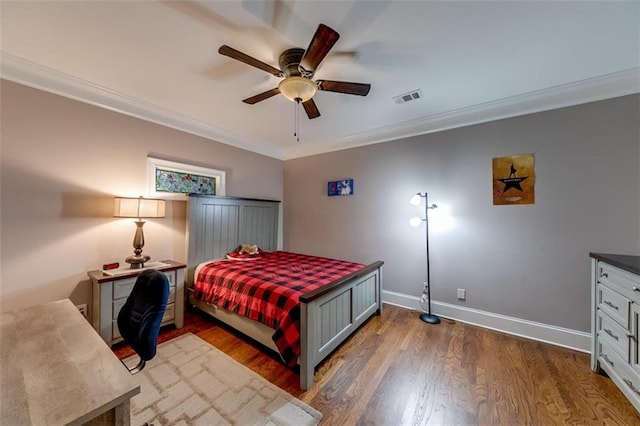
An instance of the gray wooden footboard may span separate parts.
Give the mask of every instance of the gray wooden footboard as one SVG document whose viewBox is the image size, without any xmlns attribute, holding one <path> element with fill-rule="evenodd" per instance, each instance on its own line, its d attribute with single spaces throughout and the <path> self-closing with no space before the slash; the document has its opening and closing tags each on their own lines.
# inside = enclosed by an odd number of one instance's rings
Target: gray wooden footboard
<svg viewBox="0 0 640 426">
<path fill-rule="evenodd" d="M 355 331 L 371 316 L 375 314 L 382 314 L 381 291 L 382 272 L 381 267 L 384 262 L 378 261 L 355 273 L 335 282 L 330 285 L 308 293 L 301 297 L 301 324 L 300 385 L 303 390 L 309 389 L 313 382 L 314 368 Z"/>
</svg>

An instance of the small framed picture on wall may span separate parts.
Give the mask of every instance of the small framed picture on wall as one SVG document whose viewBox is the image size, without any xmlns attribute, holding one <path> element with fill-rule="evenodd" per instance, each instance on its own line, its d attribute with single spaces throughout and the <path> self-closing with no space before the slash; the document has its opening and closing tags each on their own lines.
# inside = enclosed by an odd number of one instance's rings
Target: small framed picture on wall
<svg viewBox="0 0 640 426">
<path fill-rule="evenodd" d="M 510 205 L 535 204 L 535 183 L 534 154 L 520 154 L 507 157 L 497 157 L 492 159 L 493 179 L 493 205 Z"/>
<path fill-rule="evenodd" d="M 354 179 L 344 179 L 346 180 L 329 181 L 327 187 L 327 196 L 333 196 L 354 195 Z"/>
</svg>

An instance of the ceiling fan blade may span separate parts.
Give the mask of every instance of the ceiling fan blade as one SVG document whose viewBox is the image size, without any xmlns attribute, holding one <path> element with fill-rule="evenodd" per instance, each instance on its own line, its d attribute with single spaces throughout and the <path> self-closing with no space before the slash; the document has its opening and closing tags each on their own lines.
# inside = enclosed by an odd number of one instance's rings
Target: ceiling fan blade
<svg viewBox="0 0 640 426">
<path fill-rule="evenodd" d="M 231 58 L 242 62 L 267 72 L 277 77 L 284 77 L 282 71 L 276 68 L 239 51 L 230 47 L 225 44 L 218 49 L 218 53 L 227 56 Z"/>
<path fill-rule="evenodd" d="M 370 84 L 347 82 L 341 81 L 321 80 L 317 80 L 319 90 L 328 91 L 346 94 L 365 96 L 369 93 L 371 86 Z"/>
<path fill-rule="evenodd" d="M 317 29 L 312 39 L 301 60 L 300 65 L 306 72 L 314 73 L 318 66 L 340 37 L 337 32 L 324 24 L 320 24 Z"/>
<path fill-rule="evenodd" d="M 302 103 L 302 104 L 309 119 L 313 119 L 318 117 L 321 115 L 312 97 L 310 99 Z"/>
<path fill-rule="evenodd" d="M 243 100 L 244 103 L 250 104 L 252 105 L 256 103 L 267 99 L 280 93 L 280 91 L 278 88 L 274 88 Z"/>
</svg>

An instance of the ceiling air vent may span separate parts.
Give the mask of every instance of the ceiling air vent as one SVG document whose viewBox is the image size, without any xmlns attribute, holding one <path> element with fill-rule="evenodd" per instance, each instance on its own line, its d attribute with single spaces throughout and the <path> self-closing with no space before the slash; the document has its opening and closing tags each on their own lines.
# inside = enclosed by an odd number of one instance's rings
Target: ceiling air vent
<svg viewBox="0 0 640 426">
<path fill-rule="evenodd" d="M 392 98 L 396 104 L 401 104 L 412 101 L 417 100 L 422 98 L 422 96 L 421 91 L 418 89 L 407 93 L 396 96 Z"/>
</svg>

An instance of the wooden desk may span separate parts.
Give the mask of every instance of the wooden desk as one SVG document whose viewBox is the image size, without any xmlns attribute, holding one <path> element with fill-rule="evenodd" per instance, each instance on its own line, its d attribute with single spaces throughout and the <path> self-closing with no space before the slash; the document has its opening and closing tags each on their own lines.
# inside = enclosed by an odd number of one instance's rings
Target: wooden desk
<svg viewBox="0 0 640 426">
<path fill-rule="evenodd" d="M 4 313 L 0 317 L 0 425 L 82 424 L 92 421 L 102 424 L 116 423 L 122 425 L 130 425 L 130 398 L 139 393 L 140 389 L 132 377 L 107 345 L 75 307 L 70 300 L 66 299 L 12 312 Z"/>
</svg>

